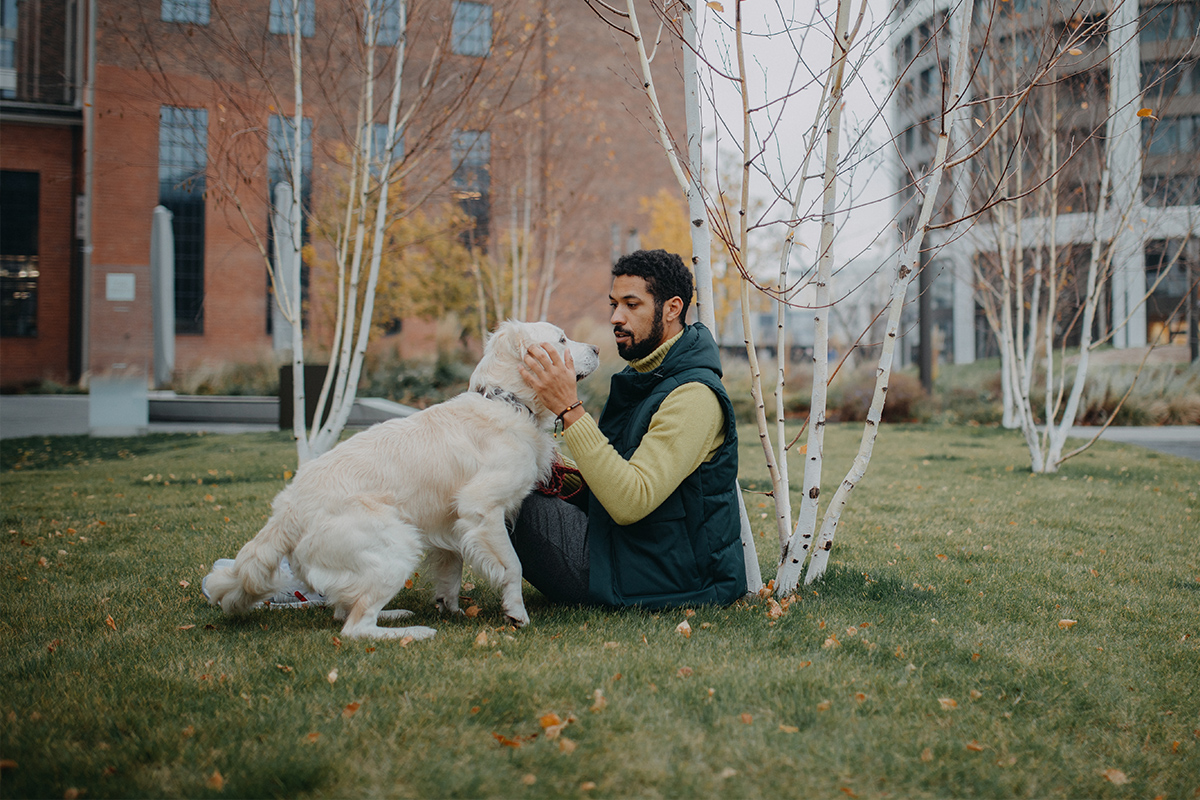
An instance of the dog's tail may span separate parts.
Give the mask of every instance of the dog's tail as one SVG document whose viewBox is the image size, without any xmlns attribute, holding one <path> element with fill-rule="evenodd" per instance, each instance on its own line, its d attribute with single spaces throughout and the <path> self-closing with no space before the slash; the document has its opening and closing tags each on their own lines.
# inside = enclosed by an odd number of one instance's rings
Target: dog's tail
<svg viewBox="0 0 1200 800">
<path fill-rule="evenodd" d="M 204 581 L 205 593 L 210 604 L 219 605 L 226 614 L 241 614 L 275 593 L 280 579 L 279 568 L 282 559 L 289 554 L 295 542 L 284 521 L 287 515 L 277 513 L 273 515 L 257 535 L 243 546 L 232 565 L 225 565 L 215 568 Z"/>
</svg>

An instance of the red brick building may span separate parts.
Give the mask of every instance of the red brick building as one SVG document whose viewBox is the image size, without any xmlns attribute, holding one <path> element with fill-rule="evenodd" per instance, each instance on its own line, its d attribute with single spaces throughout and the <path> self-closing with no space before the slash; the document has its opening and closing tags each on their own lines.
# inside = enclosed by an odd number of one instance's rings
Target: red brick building
<svg viewBox="0 0 1200 800">
<path fill-rule="evenodd" d="M 150 244 L 153 209 L 161 204 L 175 212 L 175 365 L 178 373 L 212 362 L 259 360 L 273 351 L 268 274 L 258 243 L 267 233 L 269 189 L 280 167 L 272 158 L 292 103 L 285 0 L 25 0 L 4 6 L 0 37 L 0 386 L 11 388 L 49 380 L 65 383 L 115 371 L 154 371 Z M 403 135 L 406 199 L 424 203 L 457 202 L 472 215 L 491 255 L 503 261 L 513 205 L 531 220 L 531 315 L 535 313 L 541 265 L 552 258 L 557 268 L 549 319 L 569 329 L 607 319 L 608 265 L 640 226 L 638 199 L 675 187 L 627 56 L 633 42 L 607 28 L 585 4 L 571 0 L 436 0 L 408 20 L 404 102 L 415 110 Z M 305 128 L 308 205 L 320 215 L 340 179 L 359 80 L 353 66 L 363 38 L 362 5 L 301 0 L 305 65 Z M 682 134 L 677 45 L 666 40 L 654 62 L 669 125 Z M 405 356 L 427 349 L 432 321 L 405 320 L 397 339 Z M 385 119 L 390 67 L 381 66 L 377 123 Z M 322 285 L 309 286 L 310 314 L 325 301 Z M 488 147 L 457 145 L 464 130 Z M 381 4 L 384 29 L 396 0 L 374 0 Z M 422 80 L 435 88 L 421 95 Z"/>
</svg>

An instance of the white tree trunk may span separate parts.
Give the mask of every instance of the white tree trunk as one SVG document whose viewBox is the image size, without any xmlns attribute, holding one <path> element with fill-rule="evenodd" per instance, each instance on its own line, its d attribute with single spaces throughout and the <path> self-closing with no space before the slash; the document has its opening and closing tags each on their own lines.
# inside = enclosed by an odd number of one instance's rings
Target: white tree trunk
<svg viewBox="0 0 1200 800">
<path fill-rule="evenodd" d="M 909 284 L 919 268 L 920 249 L 935 206 L 946 165 L 949 140 L 959 114 L 965 77 L 973 4 L 963 3 L 950 13 L 958 18 L 959 29 L 952 45 L 953 68 L 947 108 L 943 116 L 944 124 L 938 139 L 935 155 L 915 233 L 904 249 L 889 301 L 887 331 L 877 372 L 876 385 L 860 445 L 851 468 L 839 486 L 825 513 L 805 579 L 805 585 L 810 584 L 824 575 L 841 514 L 850 494 L 865 475 L 877 436 L 891 368 L 904 298 Z M 793 561 L 789 558 L 783 566 L 791 566 Z M 781 578 L 778 582 L 781 592 L 784 584 Z"/>
</svg>

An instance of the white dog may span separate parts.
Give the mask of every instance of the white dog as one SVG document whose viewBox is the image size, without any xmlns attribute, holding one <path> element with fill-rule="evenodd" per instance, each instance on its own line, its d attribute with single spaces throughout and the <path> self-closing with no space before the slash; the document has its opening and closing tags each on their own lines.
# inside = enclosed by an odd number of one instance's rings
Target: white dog
<svg viewBox="0 0 1200 800">
<path fill-rule="evenodd" d="M 228 613 L 243 613 L 278 589 L 280 560 L 287 557 L 296 576 L 326 597 L 344 623 L 342 635 L 354 638 L 429 638 L 436 630 L 427 627 L 383 628 L 377 621 L 407 616 L 412 612 L 381 610 L 409 580 L 425 551 L 429 554 L 438 609 L 457 613 L 464 559 L 502 590 L 504 612 L 518 626 L 528 622 L 521 591 L 522 569 L 505 528 L 531 490 L 550 473 L 556 447 L 551 433 L 557 410 L 545 408 L 517 371 L 529 346 L 543 342 L 572 355 L 578 379 L 590 374 L 598 365 L 598 348 L 568 340 L 561 329 L 548 323 L 506 322 L 489 337 L 483 357 L 471 376 L 469 391 L 404 419 L 386 421 L 356 435 L 302 467 L 273 503 L 273 514 L 259 533 L 241 549 L 233 565 L 218 566 L 204 582 L 210 602 Z"/>
</svg>

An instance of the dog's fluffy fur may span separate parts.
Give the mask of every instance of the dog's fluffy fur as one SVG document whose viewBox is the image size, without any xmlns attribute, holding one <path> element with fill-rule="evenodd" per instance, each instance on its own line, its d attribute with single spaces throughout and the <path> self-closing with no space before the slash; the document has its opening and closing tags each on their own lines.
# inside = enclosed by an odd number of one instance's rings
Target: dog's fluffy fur
<svg viewBox="0 0 1200 800">
<path fill-rule="evenodd" d="M 521 591 L 521 567 L 505 528 L 531 489 L 549 475 L 555 448 L 551 432 L 557 410 L 546 409 L 521 378 L 518 367 L 531 344 L 548 343 L 562 353 L 570 348 L 578 380 L 597 367 L 597 347 L 569 341 L 560 329 L 548 323 L 508 322 L 503 323 L 487 342 L 483 358 L 472 374 L 469 391 L 411 416 L 377 424 L 303 466 L 273 502 L 273 514 L 260 532 L 240 550 L 234 565 L 216 570 L 206 579 L 211 603 L 232 614 L 244 612 L 276 591 L 280 561 L 286 556 L 296 576 L 327 597 L 348 638 L 427 638 L 436 632 L 428 627 L 384 628 L 377 621 L 407 616 L 410 611 L 381 611 L 410 578 L 424 553 L 428 553 L 438 609 L 457 613 L 464 559 L 502 590 L 504 611 L 517 626 L 528 622 Z"/>
</svg>

